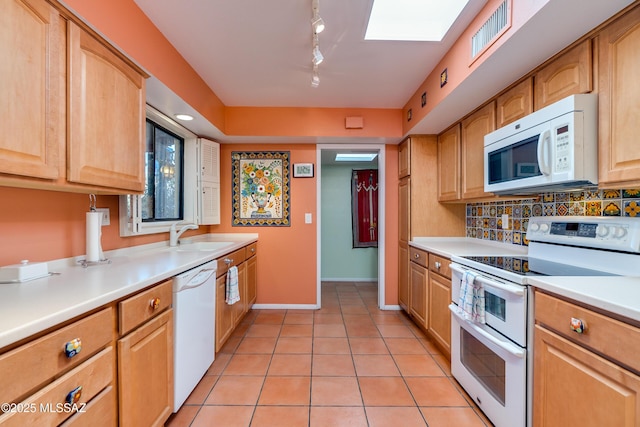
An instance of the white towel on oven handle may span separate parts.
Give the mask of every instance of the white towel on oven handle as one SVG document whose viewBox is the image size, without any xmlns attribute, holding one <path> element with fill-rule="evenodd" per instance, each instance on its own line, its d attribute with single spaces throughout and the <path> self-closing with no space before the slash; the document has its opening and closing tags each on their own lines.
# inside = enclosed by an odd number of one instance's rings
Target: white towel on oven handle
<svg viewBox="0 0 640 427">
<path fill-rule="evenodd" d="M 479 283 L 476 282 L 477 274 L 467 270 L 462 277 L 458 305 L 461 309 L 464 318 L 478 323 L 485 323 L 485 299 L 483 286 Z"/>
</svg>

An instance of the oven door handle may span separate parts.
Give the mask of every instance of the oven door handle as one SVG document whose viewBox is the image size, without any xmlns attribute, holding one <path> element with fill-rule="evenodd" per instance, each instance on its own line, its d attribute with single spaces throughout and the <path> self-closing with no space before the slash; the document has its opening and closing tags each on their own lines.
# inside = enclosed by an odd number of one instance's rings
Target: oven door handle
<svg viewBox="0 0 640 427">
<path fill-rule="evenodd" d="M 495 280 L 490 279 L 482 275 L 477 275 L 475 280 L 481 284 L 501 290 L 508 293 L 516 296 L 521 297 L 525 294 L 525 286 L 513 285 L 511 286 Z M 464 275 L 466 270 L 460 267 L 459 264 L 451 263 L 450 265 L 450 269 Z"/>
<path fill-rule="evenodd" d="M 473 332 L 481 336 L 495 345 L 512 355 L 518 358 L 524 358 L 526 354 L 526 351 L 512 344 L 504 342 L 498 339 L 471 322 L 470 322 L 462 317 L 459 312 L 460 308 L 454 304 L 450 304 L 449 309 L 459 322 L 463 322 L 471 328 Z"/>
</svg>

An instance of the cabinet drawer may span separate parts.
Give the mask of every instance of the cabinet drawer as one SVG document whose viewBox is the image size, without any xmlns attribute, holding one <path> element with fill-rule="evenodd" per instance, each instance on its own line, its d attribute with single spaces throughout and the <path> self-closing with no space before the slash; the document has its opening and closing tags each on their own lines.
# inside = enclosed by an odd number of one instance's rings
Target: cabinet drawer
<svg viewBox="0 0 640 427">
<path fill-rule="evenodd" d="M 98 312 L 32 341 L 0 356 L 0 402 L 14 402 L 18 399 L 24 398 L 27 393 L 44 384 L 66 369 L 77 365 L 88 358 L 101 348 L 109 344 L 113 340 L 114 327 L 113 308 L 107 308 Z M 65 353 L 65 343 L 79 338 L 81 345 L 81 350 L 75 356 L 68 358 Z"/>
<path fill-rule="evenodd" d="M 257 254 L 257 242 L 255 242 L 245 247 L 245 258 L 248 259 Z"/>
<path fill-rule="evenodd" d="M 227 272 L 229 267 L 238 265 L 245 261 L 245 247 L 242 248 L 231 253 L 225 255 L 218 259 L 217 266 L 217 277 L 219 277 Z"/>
<path fill-rule="evenodd" d="M 438 273 L 445 277 L 449 279 L 451 278 L 451 271 L 449 265 L 451 261 L 447 258 L 432 254 L 430 254 L 429 259 L 429 269 L 434 272 Z"/>
<path fill-rule="evenodd" d="M 78 410 L 85 410 L 85 404 L 89 401 L 112 382 L 115 364 L 115 353 L 112 346 L 110 346 L 82 364 L 31 396 L 21 403 L 23 408 L 29 408 L 29 412 L 9 412 L 0 416 L 0 426 L 4 427 L 34 425 L 34 426 L 57 425 L 73 414 L 71 403 L 65 408 L 67 395 L 76 388 L 81 387 L 79 398 L 75 404 Z"/>
<path fill-rule="evenodd" d="M 119 328 L 121 336 L 126 334 L 144 322 L 160 313 L 172 305 L 172 281 L 168 280 L 119 303 Z"/>
<path fill-rule="evenodd" d="M 409 248 L 410 252 L 410 259 L 411 261 L 423 266 L 424 267 L 428 268 L 428 253 L 422 250 L 412 247 Z"/>
<path fill-rule="evenodd" d="M 608 358 L 619 362 L 640 373 L 640 360 L 637 356 L 640 352 L 640 329 L 636 327 L 557 298 L 537 291 L 535 295 L 535 316 L 536 322 L 564 336 L 574 342 L 592 349 Z M 583 333 L 575 333 L 570 326 L 573 318 L 581 320 L 586 326 Z"/>
<path fill-rule="evenodd" d="M 84 426 L 103 427 L 113 427 L 117 426 L 117 405 L 115 388 L 112 386 L 108 386 L 88 403 L 84 409 L 85 412 L 77 413 L 64 422 L 60 427 L 79 427 Z"/>
</svg>

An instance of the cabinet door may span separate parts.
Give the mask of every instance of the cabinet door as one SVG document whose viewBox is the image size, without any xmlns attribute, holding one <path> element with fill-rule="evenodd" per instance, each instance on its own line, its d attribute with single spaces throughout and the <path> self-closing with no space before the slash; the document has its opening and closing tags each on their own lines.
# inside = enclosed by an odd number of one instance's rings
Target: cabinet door
<svg viewBox="0 0 640 427">
<path fill-rule="evenodd" d="M 533 82 L 530 76 L 497 98 L 496 117 L 496 128 L 500 128 L 509 124 L 533 112 Z"/>
<path fill-rule="evenodd" d="M 411 147 L 411 142 L 410 138 L 406 138 L 399 146 L 398 151 L 398 178 L 400 179 L 410 175 L 411 171 L 411 159 L 410 155 Z"/>
<path fill-rule="evenodd" d="M 237 266 L 238 270 L 238 282 L 240 298 L 241 300 L 232 305 L 233 311 L 233 329 L 240 322 L 246 313 L 248 308 L 247 299 L 246 268 L 247 266 L 246 262 L 242 262 L 241 264 Z"/>
<path fill-rule="evenodd" d="M 495 130 L 495 104 L 493 101 L 488 104 L 465 119 L 461 122 L 462 170 L 462 199 L 470 199 L 491 196 L 491 193 L 484 193 L 484 136 L 489 133 Z"/>
<path fill-rule="evenodd" d="M 586 93 L 592 91 L 592 55 L 591 40 L 588 39 L 581 43 L 555 59 L 552 62 L 545 66 L 534 75 L 535 87 L 534 105 L 535 111 L 573 94 Z"/>
<path fill-rule="evenodd" d="M 537 325 L 535 329 L 534 360 L 533 426 L 556 427 L 576 426 L 587 427 L 616 426 L 637 426 L 640 412 L 640 377 L 626 370 L 567 340 Z"/>
<path fill-rule="evenodd" d="M 247 311 L 251 309 L 252 305 L 256 302 L 257 296 L 257 254 L 246 261 L 247 266 L 246 271 L 246 284 L 247 292 L 246 296 L 247 306 Z"/>
<path fill-rule="evenodd" d="M 451 318 L 449 308 L 451 301 L 451 280 L 431 272 L 429 279 L 429 297 L 428 322 L 430 335 L 450 356 L 451 324 Z"/>
<path fill-rule="evenodd" d="M 409 281 L 410 283 L 409 253 L 408 244 L 400 243 L 398 252 L 399 264 L 398 268 L 399 272 L 398 285 L 398 302 L 401 308 L 403 308 L 408 314 L 409 310 Z"/>
<path fill-rule="evenodd" d="M 427 319 L 428 297 L 428 289 L 427 291 L 429 272 L 426 268 L 414 262 L 410 262 L 410 285 L 409 287 L 410 295 L 409 299 L 410 303 L 409 313 L 413 316 L 415 322 L 426 329 L 428 326 Z"/>
<path fill-rule="evenodd" d="M 120 426 L 124 427 L 153 426 L 163 426 L 173 409 L 173 310 L 169 309 L 118 341 L 118 371 Z"/>
<path fill-rule="evenodd" d="M 69 107 L 68 168 L 67 179 L 72 182 L 140 192 L 144 190 L 145 94 L 145 78 L 135 69 L 91 35 L 70 21 L 69 26 Z"/>
<path fill-rule="evenodd" d="M 638 71 L 640 67 L 640 7 L 636 7 L 604 29 L 598 37 L 599 100 L 599 180 L 601 184 L 617 183 L 625 186 L 640 186 L 640 145 L 637 138 L 640 133 L 640 122 L 637 115 L 640 110 L 640 87 L 638 83 Z"/>
<path fill-rule="evenodd" d="M 438 136 L 438 201 L 454 201 L 460 199 L 460 124 L 456 125 Z"/>
<path fill-rule="evenodd" d="M 201 181 L 200 188 L 201 193 L 198 200 L 199 216 L 199 225 L 211 225 L 220 224 L 220 185 L 221 184 L 207 181 Z"/>
<path fill-rule="evenodd" d="M 50 179 L 60 178 L 60 165 L 64 164 L 66 75 L 65 52 L 65 24 L 58 12 L 44 0 L 8 0 L 1 3 L 0 10 L 0 49 L 3 59 L 0 69 L 0 129 L 0 172 L 14 175 Z"/>
<path fill-rule="evenodd" d="M 234 327 L 233 320 L 233 306 L 229 305 L 225 302 L 226 290 L 226 274 L 224 274 L 217 278 L 216 285 L 216 335 L 215 339 L 216 343 L 216 352 L 220 351 L 224 344 L 232 333 Z"/>
</svg>

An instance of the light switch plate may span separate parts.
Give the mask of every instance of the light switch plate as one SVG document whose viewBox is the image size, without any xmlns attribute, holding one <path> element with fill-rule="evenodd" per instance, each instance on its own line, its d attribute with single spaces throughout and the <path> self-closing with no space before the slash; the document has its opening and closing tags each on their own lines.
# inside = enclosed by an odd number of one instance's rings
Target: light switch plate
<svg viewBox="0 0 640 427">
<path fill-rule="evenodd" d="M 305 223 L 307 224 L 311 224 L 312 222 L 312 213 L 305 213 Z"/>
<path fill-rule="evenodd" d="M 96 212 L 97 211 L 102 213 L 101 224 L 103 226 L 111 225 L 110 224 L 110 212 L 109 208 L 96 208 Z"/>
</svg>

